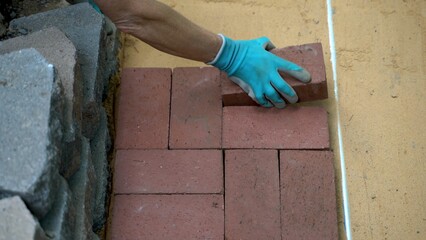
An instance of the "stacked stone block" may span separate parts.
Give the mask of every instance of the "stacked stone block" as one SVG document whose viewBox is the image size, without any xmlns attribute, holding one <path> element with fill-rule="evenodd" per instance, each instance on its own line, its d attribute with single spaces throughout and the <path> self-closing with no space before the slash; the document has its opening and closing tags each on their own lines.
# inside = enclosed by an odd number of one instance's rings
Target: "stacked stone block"
<svg viewBox="0 0 426 240">
<path fill-rule="evenodd" d="M 119 46 L 119 32 L 105 18 L 86 3 L 82 3 L 17 19 L 10 23 L 11 30 L 29 34 L 0 42 L 0 143 L 0 208 L 5 201 L 11 211 L 19 210 L 22 214 L 16 214 L 17 222 L 23 222 L 16 229 L 29 229 L 25 239 L 99 239 L 95 232 L 102 228 L 105 222 L 109 168 L 107 157 L 111 142 L 108 130 L 106 114 L 102 104 L 107 92 L 109 80 L 117 69 L 117 54 Z M 5 228 L 0 227 L 0 239 L 16 239 L 18 232 L 11 232 L 9 227 Z M 14 223 L 8 222 L 9 214 L 0 214 L 0 222 Z"/>
<path fill-rule="evenodd" d="M 0 211 L 2 214 L 0 218 L 0 233 L 2 233 L 0 236 L 0 240 L 9 240 L 11 235 L 16 239 L 33 239 L 46 240 L 48 239 L 45 234 L 38 221 L 31 213 L 27 208 L 24 202 L 18 197 L 11 197 L 11 198 L 0 199 Z M 26 228 L 22 228 L 23 225 Z"/>
<path fill-rule="evenodd" d="M 64 145 L 62 149 L 67 152 L 63 154 L 63 162 L 61 172 L 66 178 L 72 175 L 79 167 L 79 158 L 77 155 L 79 148 L 72 152 L 73 146 L 80 145 L 81 119 L 81 105 L 82 91 L 81 80 L 79 72 L 79 66 L 77 62 L 77 51 L 72 42 L 58 28 L 49 28 L 42 31 L 39 31 L 29 35 L 15 38 L 0 42 L 0 54 L 27 48 L 34 48 L 45 57 L 47 61 L 51 63 L 55 66 L 58 80 L 64 88 L 63 96 L 64 104 L 63 109 L 64 113 L 63 130 L 63 140 Z"/>
<path fill-rule="evenodd" d="M 61 157 L 59 149 L 62 137 L 62 130 L 60 125 L 62 113 L 61 89 L 57 80 L 53 65 L 47 62 L 43 56 L 34 49 L 28 49 L 0 56 L 0 110 L 1 114 L 0 143 L 0 157 L 1 161 L 0 176 L 0 191 L 2 196 L 11 196 L 18 195 L 27 203 L 29 208 L 37 218 L 42 218 L 53 204 L 57 189 L 59 185 L 59 176 L 56 168 Z"/>
</svg>

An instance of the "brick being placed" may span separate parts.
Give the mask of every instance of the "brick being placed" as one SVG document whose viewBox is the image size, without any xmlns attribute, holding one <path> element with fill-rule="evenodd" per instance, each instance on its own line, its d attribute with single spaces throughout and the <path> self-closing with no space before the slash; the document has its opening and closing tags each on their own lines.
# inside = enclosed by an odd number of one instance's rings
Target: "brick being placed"
<svg viewBox="0 0 426 240">
<path fill-rule="evenodd" d="M 288 75 L 282 72 L 279 73 L 296 92 L 299 98 L 299 102 L 303 102 L 316 100 L 320 100 L 328 98 L 326 73 L 323 52 L 321 43 L 312 43 L 298 46 L 293 46 L 275 49 L 271 51 L 274 54 L 289 61 L 293 62 L 306 69 L 311 75 L 312 79 L 310 83 L 303 83 Z M 222 88 L 222 97 L 224 106 L 240 106 L 257 105 L 239 86 L 234 83 L 227 77 L 226 73 L 222 72 L 221 74 Z"/>
</svg>

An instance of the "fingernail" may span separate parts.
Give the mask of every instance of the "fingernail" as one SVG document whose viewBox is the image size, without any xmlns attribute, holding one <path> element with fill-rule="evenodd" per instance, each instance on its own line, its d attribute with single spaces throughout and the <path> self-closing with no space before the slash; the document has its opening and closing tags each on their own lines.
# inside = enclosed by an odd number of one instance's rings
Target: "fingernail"
<svg viewBox="0 0 426 240">
<path fill-rule="evenodd" d="M 295 103 L 299 100 L 298 99 L 297 93 L 296 95 L 294 91 L 293 94 L 294 92 L 293 96 L 288 96 L 290 95 L 285 96 L 289 103 Z"/>
<path fill-rule="evenodd" d="M 289 71 L 289 74 L 293 76 L 301 81 L 305 83 L 307 83 L 311 81 L 311 76 L 309 72 L 302 68 L 299 69 L 301 70 L 295 71 Z"/>
</svg>

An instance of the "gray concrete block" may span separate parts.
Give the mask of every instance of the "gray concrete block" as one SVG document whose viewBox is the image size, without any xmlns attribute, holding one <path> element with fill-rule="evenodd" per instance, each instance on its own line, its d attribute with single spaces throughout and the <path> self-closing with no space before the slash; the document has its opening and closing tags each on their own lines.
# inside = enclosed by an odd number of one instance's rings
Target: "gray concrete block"
<svg viewBox="0 0 426 240">
<path fill-rule="evenodd" d="M 76 217 L 75 209 L 73 203 L 73 197 L 68 185 L 65 179 L 61 177 L 60 184 L 60 188 L 54 204 L 51 209 L 44 218 L 39 221 L 45 232 L 49 238 L 57 240 L 68 239 L 74 239 L 74 235 L 76 230 L 75 225 L 75 221 Z"/>
<path fill-rule="evenodd" d="M 20 3 L 22 7 L 22 9 L 20 9 L 20 15 L 25 16 L 31 15 L 36 13 L 48 11 L 53 9 L 62 7 L 70 5 L 64 0 L 43 0 L 39 1 L 29 0 L 19 0 Z"/>
<path fill-rule="evenodd" d="M 83 134 L 90 139 L 92 138 L 97 129 L 99 117 L 97 109 L 102 99 L 102 94 L 104 87 L 103 72 L 106 64 L 104 59 L 100 56 L 105 49 L 107 36 L 105 30 L 105 21 L 103 16 L 97 12 L 87 3 L 82 3 L 67 7 L 37 14 L 26 17 L 13 20 L 10 24 L 10 28 L 17 30 L 24 29 L 32 32 L 51 27 L 56 27 L 65 33 L 74 44 L 77 49 L 79 62 L 81 66 L 83 81 L 84 104 L 83 109 Z"/>
<path fill-rule="evenodd" d="M 105 16 L 105 29 L 107 36 L 107 40 L 105 50 L 101 52 L 102 54 L 101 58 L 105 58 L 106 63 L 104 67 L 104 96 L 106 96 L 108 90 L 109 80 L 112 75 L 115 74 L 118 69 L 119 65 L 117 55 L 118 55 L 118 51 L 120 47 L 120 32 L 114 24 L 109 18 Z M 85 2 L 90 2 L 87 0 L 67 0 L 69 3 L 74 4 Z"/>
<path fill-rule="evenodd" d="M 81 76 L 79 67 L 77 63 L 77 52 L 72 42 L 57 28 L 48 28 L 26 36 L 22 36 L 0 42 L 0 54 L 8 53 L 14 51 L 26 48 L 34 48 L 42 54 L 48 62 L 52 63 L 57 71 L 57 75 L 63 88 L 65 101 L 64 110 L 64 119 L 63 123 L 64 127 L 63 146 L 64 152 L 62 156 L 61 174 L 66 177 L 72 176 L 79 167 L 79 155 L 79 148 L 80 144 L 82 110 L 81 109 L 83 98 L 82 89 L 80 76 Z"/>
<path fill-rule="evenodd" d="M 64 90 L 65 101 L 64 118 L 64 140 L 67 142 L 72 142 L 75 138 L 76 131 L 78 131 L 76 124 L 81 124 L 81 106 L 82 88 L 80 79 L 75 78 L 81 74 L 76 73 L 79 70 L 77 66 L 77 51 L 72 42 L 57 28 L 50 28 L 25 36 L 18 37 L 0 42 L 0 54 L 8 53 L 14 51 L 27 48 L 34 48 L 44 56 L 48 62 L 54 65 L 58 76 Z"/>
<path fill-rule="evenodd" d="M 95 192 L 96 180 L 95 171 L 94 167 L 92 163 L 91 156 L 90 143 L 88 139 L 83 137 L 82 141 L 81 162 L 81 166 L 78 172 L 71 177 L 69 181 L 70 188 L 73 193 L 73 201 L 76 208 L 76 228 L 80 230 L 76 234 L 75 239 L 87 239 L 92 233 L 92 204 L 95 199 Z"/>
<path fill-rule="evenodd" d="M 108 192 L 108 182 L 110 175 L 108 159 L 107 155 L 110 148 L 111 144 L 107 123 L 107 116 L 104 108 L 101 108 L 101 116 L 99 129 L 94 138 L 91 142 L 91 147 L 92 159 L 93 163 L 96 173 L 96 180 L 95 199 L 93 207 L 93 226 L 95 231 L 99 230 L 104 224 L 106 220 L 106 212 L 107 208 L 106 203 Z"/>
<path fill-rule="evenodd" d="M 26 202 L 30 210 L 39 218 L 45 215 L 53 203 L 59 182 L 57 167 L 60 160 L 60 149 L 62 137 L 62 128 L 61 123 L 63 104 L 61 97 L 61 89 L 52 64 L 48 63 L 42 55 L 33 49 L 26 49 L 0 56 L 0 103 L 0 123 L 0 192 L 3 196 L 18 195 Z"/>
<path fill-rule="evenodd" d="M 81 148 L 81 141 L 82 135 L 80 134 L 78 135 L 77 135 L 74 141 L 67 143 L 69 142 L 63 142 L 62 149 L 62 160 L 61 164 L 59 168 L 59 171 L 62 176 L 67 179 L 67 180 L 79 170 L 81 162 L 81 156 L 80 158 Z"/>
<path fill-rule="evenodd" d="M 22 239 L 29 240 L 48 240 L 43 230 L 40 226 L 38 221 L 33 216 L 27 208 L 23 201 L 19 197 L 15 196 L 15 197 L 8 198 L 0 200 L 0 240 Z"/>
<path fill-rule="evenodd" d="M 100 237 L 94 233 L 93 233 L 86 239 L 89 240 L 100 240 Z"/>
</svg>

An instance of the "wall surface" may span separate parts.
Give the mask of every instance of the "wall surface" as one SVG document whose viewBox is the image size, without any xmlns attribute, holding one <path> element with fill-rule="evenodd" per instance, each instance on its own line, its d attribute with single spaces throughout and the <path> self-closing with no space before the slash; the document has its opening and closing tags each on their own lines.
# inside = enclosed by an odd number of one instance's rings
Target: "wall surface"
<svg viewBox="0 0 426 240">
<path fill-rule="evenodd" d="M 426 70 L 426 2 L 421 0 L 387 1 L 332 1 L 337 57 L 337 75 L 339 86 L 341 121 L 347 170 L 353 239 L 426 239 L 426 165 L 423 161 L 426 157 L 426 127 L 423 123 L 426 116 L 425 98 L 426 86 L 425 76 Z M 324 50 L 330 99 L 308 104 L 325 106 L 329 112 L 333 148 L 336 156 L 335 162 L 339 200 L 340 198 L 340 169 L 336 128 L 336 102 L 334 98 L 327 18 L 327 8 L 326 1 L 302 0 L 295 1 L 269 0 L 255 1 L 247 0 L 168 0 L 163 2 L 171 6 L 193 21 L 214 32 L 219 32 L 236 39 L 247 39 L 266 35 L 279 47 L 315 42 L 322 42 Z M 124 67 L 160 67 L 199 66 L 203 64 L 171 56 L 160 52 L 131 37 L 127 37 L 125 43 Z M 339 211 L 340 235 L 344 236 L 342 213 L 341 207 Z"/>
</svg>

